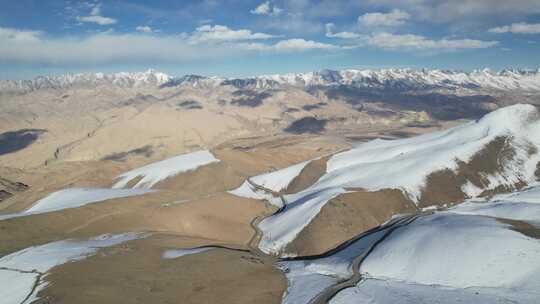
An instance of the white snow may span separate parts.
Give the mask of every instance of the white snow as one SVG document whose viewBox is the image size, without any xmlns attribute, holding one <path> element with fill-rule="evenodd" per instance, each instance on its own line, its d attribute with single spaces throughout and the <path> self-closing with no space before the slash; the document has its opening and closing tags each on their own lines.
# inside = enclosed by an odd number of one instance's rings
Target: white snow
<svg viewBox="0 0 540 304">
<path fill-rule="evenodd" d="M 450 212 L 458 214 L 480 215 L 487 216 L 517 220 L 535 222 L 535 221 L 540 222 L 540 204 L 535 204 L 519 202 L 502 201 L 490 202 L 480 202 L 470 201 L 461 204 L 449 210 Z"/>
<path fill-rule="evenodd" d="M 290 263 L 287 267 L 289 273 L 285 273 L 288 281 L 288 286 L 286 291 L 283 296 L 282 304 L 286 304 L 309 303 L 309 300 L 313 298 L 324 289 L 333 285 L 339 281 L 339 278 L 330 276 L 323 275 L 306 271 L 304 271 L 302 263 Z"/>
<path fill-rule="evenodd" d="M 289 185 L 301 172 L 310 161 L 307 161 L 282 169 L 267 173 L 252 177 L 249 179 L 255 184 L 271 190 L 277 193 L 286 189 Z M 272 194 L 266 192 L 255 188 L 246 180 L 240 187 L 228 192 L 237 196 L 262 200 L 266 200 L 270 203 L 279 207 L 281 207 L 282 203 L 281 199 L 272 195 Z"/>
<path fill-rule="evenodd" d="M 288 204 L 282 212 L 263 220 L 259 226 L 263 232 L 260 248 L 267 253 L 280 253 L 319 212 L 327 201 L 345 192 L 346 188 L 361 188 L 370 191 L 385 189 L 400 189 L 414 201 L 419 199 L 427 177 L 431 173 L 445 169 L 456 170 L 459 160 L 466 162 L 489 143 L 498 137 L 505 136 L 517 153 L 510 162 L 503 164 L 503 170 L 492 176 L 485 176 L 491 182 L 484 189 L 491 189 L 501 185 L 512 186 L 519 181 L 533 184 L 536 180 L 534 172 L 537 164 L 540 160 L 540 154 L 529 155 L 532 146 L 540 150 L 540 122 L 537 109 L 531 105 L 518 104 L 497 110 L 476 121 L 447 130 L 423 135 L 411 138 L 387 141 L 378 139 L 333 156 L 327 162 L 327 172 L 312 186 L 298 193 L 284 196 Z M 240 188 L 234 191 L 238 194 L 260 199 L 271 199 L 266 194 L 255 191 L 245 184 Z M 465 185 L 463 190 L 470 190 L 468 194 L 473 197 L 481 192 Z"/>
<path fill-rule="evenodd" d="M 450 209 L 449 212 L 460 214 L 481 215 L 502 218 L 525 221 L 531 222 L 533 224 L 540 225 L 540 186 L 536 185 L 530 188 L 516 192 L 496 195 L 488 200 L 471 199 Z"/>
<path fill-rule="evenodd" d="M 184 256 L 189 255 L 201 253 L 214 249 L 213 247 L 200 247 L 196 248 L 176 249 L 170 249 L 165 251 L 162 256 L 165 259 L 173 259 Z"/>
<path fill-rule="evenodd" d="M 439 170 L 448 169 L 453 170 L 457 168 L 457 159 L 466 162 L 476 153 L 497 137 L 502 136 L 513 136 L 513 147 L 517 149 L 517 155 L 513 163 L 505 164 L 504 176 L 493 177 L 490 187 L 494 187 L 502 184 L 510 185 L 519 180 L 532 182 L 535 180 L 534 171 L 538 156 L 529 157 L 528 152 L 530 145 L 540 147 L 540 124 L 535 107 L 531 105 L 516 105 L 496 110 L 477 121 L 443 131 L 431 133 L 411 138 L 390 141 L 378 139 L 332 157 L 328 162 L 328 174 L 322 177 L 315 186 L 320 188 L 335 187 L 358 187 L 374 191 L 387 188 L 402 189 L 414 200 L 418 200 L 426 178 L 431 173 Z"/>
<path fill-rule="evenodd" d="M 31 215 L 57 211 L 70 208 L 77 208 L 89 204 L 99 202 L 110 199 L 142 195 L 153 191 L 154 190 L 138 189 L 119 189 L 97 188 L 69 188 L 52 193 L 37 202 L 28 209 L 22 212 L 13 214 L 0 215 L 0 220 L 3 220 L 11 218 Z"/>
<path fill-rule="evenodd" d="M 273 195 L 272 194 L 256 188 L 246 180 L 241 186 L 235 189 L 227 192 L 240 197 L 250 198 L 260 200 L 264 200 L 277 207 L 282 207 L 282 202 L 280 198 Z"/>
<path fill-rule="evenodd" d="M 351 267 L 354 259 L 366 251 L 378 240 L 384 235 L 385 230 L 380 230 L 359 239 L 345 248 L 331 255 L 311 260 L 305 260 L 283 261 L 278 264 L 279 268 L 284 271 L 288 281 L 288 287 L 283 299 L 283 304 L 306 303 L 326 288 L 335 284 L 341 280 L 346 279 L 353 274 Z"/>
<path fill-rule="evenodd" d="M 370 254 L 361 266 L 360 271 L 374 277 L 402 281 L 410 283 L 430 285 L 434 284 L 456 288 L 483 287 L 504 288 L 534 291 L 540 290 L 540 240 L 531 238 L 510 229 L 510 227 L 492 218 L 470 215 L 461 215 L 444 212 L 419 218 L 411 224 L 396 230 Z"/>
<path fill-rule="evenodd" d="M 401 69 L 359 70 L 350 69 L 337 71 L 327 70 L 305 73 L 294 73 L 279 75 L 262 75 L 255 79 L 273 81 L 278 83 L 299 86 L 315 86 L 344 85 L 365 88 L 396 88 L 408 90 L 421 90 L 438 89 L 475 91 L 484 89 L 497 90 L 517 90 L 536 91 L 540 90 L 540 75 L 539 71 L 510 70 L 504 70 L 498 73 L 487 70 L 479 70 L 468 73 L 456 71 L 449 71 L 422 69 L 423 70 Z"/>
<path fill-rule="evenodd" d="M 31 291 L 38 276 L 38 273 L 22 273 L 17 271 L 5 270 L 0 270 L 0 301 L 5 304 L 21 304 L 25 299 L 30 291 Z M 28 301 L 23 303 L 29 303 Z"/>
<path fill-rule="evenodd" d="M 278 170 L 264 174 L 252 177 L 251 180 L 256 184 L 264 187 L 270 189 L 275 192 L 279 192 L 286 189 L 289 185 L 301 172 L 310 161 L 305 161 L 280 170 Z"/>
<path fill-rule="evenodd" d="M 182 78 L 174 78 L 158 71 L 150 70 L 143 72 L 129 73 L 123 72 L 106 75 L 102 73 L 68 74 L 55 77 L 37 77 L 32 80 L 0 80 L 0 91 L 12 92 L 56 88 L 66 88 L 75 86 L 92 87 L 103 85 L 112 85 L 128 88 L 145 86 L 157 87 L 172 81 L 172 85 L 188 85 L 194 87 L 215 87 L 227 80 L 238 80 L 246 82 L 258 89 L 272 88 L 277 85 L 290 85 L 302 87 L 343 85 L 364 88 L 373 88 L 377 89 L 394 88 L 405 90 L 448 90 L 452 92 L 460 91 L 471 92 L 486 90 L 506 91 L 513 90 L 520 90 L 530 92 L 536 92 L 540 90 L 540 70 L 506 70 L 495 72 L 485 69 L 468 72 L 428 69 L 415 70 L 411 69 L 397 69 L 363 70 L 350 69 L 337 71 L 331 70 L 324 70 L 315 72 L 282 74 L 278 75 L 263 75 L 255 77 L 241 79 L 216 76 L 209 77 L 195 76 L 186 76 Z"/>
<path fill-rule="evenodd" d="M 540 297 L 540 293 L 530 292 L 516 292 L 510 289 L 494 288 L 476 288 L 458 289 L 434 285 L 430 285 L 412 284 L 404 282 L 390 280 L 368 279 L 355 287 L 346 289 L 338 293 L 330 302 L 330 304 L 345 304 L 358 303 L 381 304 L 431 304 L 435 303 L 440 304 L 455 304 L 459 303 L 470 304 L 518 303 L 523 304 L 537 304 Z"/>
<path fill-rule="evenodd" d="M 35 282 L 38 277 L 39 273 L 44 274 L 52 268 L 69 262 L 81 260 L 96 253 L 100 247 L 101 248 L 117 245 L 125 242 L 143 237 L 144 235 L 136 233 L 127 233 L 115 235 L 103 235 L 84 241 L 67 240 L 54 242 L 39 246 L 33 246 L 0 258 L 0 292 L 2 303 L 14 303 L 18 304 L 29 295 Z M 28 301 L 29 304 L 33 298 L 35 299 L 38 292 L 48 284 L 42 278 Z M 21 273 L 23 272 L 36 272 L 34 273 Z"/>
<path fill-rule="evenodd" d="M 180 173 L 194 170 L 201 166 L 216 162 L 219 162 L 210 151 L 204 150 L 181 155 L 138 168 L 125 173 L 117 177 L 119 180 L 112 188 L 123 188 L 132 180 L 138 177 L 143 177 L 133 188 L 141 188 L 150 189 L 157 183 L 169 177 L 171 177 Z"/>
<path fill-rule="evenodd" d="M 273 216 L 268 217 L 261 221 L 258 226 L 263 233 L 259 246 L 263 252 L 277 254 L 282 253 L 287 244 L 293 241 L 296 237 L 303 229 L 320 211 L 327 201 L 341 194 L 347 192 L 342 188 L 330 188 L 316 192 L 306 193 L 302 192 L 298 195 L 285 196 L 286 201 L 292 203 L 287 203 L 283 211 Z"/>
<path fill-rule="evenodd" d="M 536 303 L 540 297 L 540 240 L 531 238 L 513 230 L 509 226 L 489 217 L 442 212 L 420 217 L 408 225 L 400 224 L 385 240 L 378 244 L 365 260 L 359 269 L 363 278 L 356 287 L 343 290 L 330 302 L 334 304 L 355 303 L 375 303 L 379 304 L 402 303 L 408 304 L 427 303 Z M 347 247 L 326 257 L 315 259 L 284 261 L 279 263 L 279 268 L 284 271 L 288 281 L 288 287 L 283 299 L 283 303 L 307 303 L 326 288 L 352 275 L 351 266 L 354 259 L 364 253 L 385 234 L 382 229 L 361 238 Z"/>
<path fill-rule="evenodd" d="M 536 204 L 540 204 L 540 185 L 533 185 L 532 187 L 516 192 L 509 193 L 505 194 L 500 194 L 494 197 L 490 200 L 495 201 L 520 202 L 525 203 Z"/>
</svg>

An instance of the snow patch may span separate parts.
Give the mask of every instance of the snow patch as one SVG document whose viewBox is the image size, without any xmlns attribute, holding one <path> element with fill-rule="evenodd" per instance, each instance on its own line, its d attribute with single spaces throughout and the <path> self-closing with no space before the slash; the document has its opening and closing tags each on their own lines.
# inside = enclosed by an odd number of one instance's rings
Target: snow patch
<svg viewBox="0 0 540 304">
<path fill-rule="evenodd" d="M 289 185 L 301 172 L 310 161 L 307 161 L 282 169 L 256 176 L 250 178 L 250 181 L 255 184 L 263 187 L 278 193 L 286 189 Z M 228 192 L 237 196 L 267 201 L 271 204 L 282 208 L 282 202 L 280 198 L 262 190 L 256 188 L 247 180 L 238 188 Z"/>
<path fill-rule="evenodd" d="M 167 259 L 173 259 L 184 256 L 189 255 L 201 253 L 214 249 L 213 247 L 200 247 L 198 248 L 177 249 L 171 249 L 167 250 L 163 253 L 162 258 Z"/>
<path fill-rule="evenodd" d="M 67 240 L 54 242 L 43 245 L 30 247 L 0 258 L 0 285 L 1 283 L 0 294 L 2 297 L 2 303 L 13 303 L 20 304 L 28 295 L 29 297 L 27 304 L 37 298 L 37 293 L 47 286 L 47 282 L 41 278 L 31 296 L 32 288 L 41 274 L 44 274 L 55 266 L 61 265 L 69 262 L 78 261 L 96 253 L 98 249 L 116 245 L 143 237 L 144 235 L 137 233 L 124 233 L 126 234 L 108 235 L 103 235 L 84 241 Z"/>
<path fill-rule="evenodd" d="M 75 208 L 94 203 L 110 199 L 111 199 L 141 195 L 152 192 L 154 190 L 138 189 L 119 189 L 97 188 L 70 188 L 55 192 L 38 201 L 31 207 L 23 212 L 11 214 L 0 215 L 0 220 L 37 214 L 52 212 L 71 208 Z"/>
<path fill-rule="evenodd" d="M 266 218 L 260 222 L 258 226 L 263 233 L 259 246 L 263 252 L 276 254 L 282 253 L 288 243 L 293 241 L 296 237 L 316 216 L 327 202 L 333 198 L 348 191 L 342 188 L 329 188 L 318 191 L 307 193 L 301 192 L 297 195 L 285 196 L 285 200 L 289 202 L 283 211 L 275 215 Z"/>
<path fill-rule="evenodd" d="M 150 189 L 157 183 L 169 177 L 185 172 L 194 170 L 201 166 L 216 162 L 219 162 L 210 151 L 204 150 L 181 155 L 138 168 L 125 173 L 117 177 L 118 181 L 112 188 L 124 188 L 131 181 L 138 177 L 143 177 L 133 188 L 139 188 Z"/>
</svg>

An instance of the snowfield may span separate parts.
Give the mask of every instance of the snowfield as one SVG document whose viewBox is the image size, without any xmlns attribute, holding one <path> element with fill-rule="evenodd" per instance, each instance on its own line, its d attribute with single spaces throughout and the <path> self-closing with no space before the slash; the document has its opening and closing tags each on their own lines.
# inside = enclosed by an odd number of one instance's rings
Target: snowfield
<svg viewBox="0 0 540 304">
<path fill-rule="evenodd" d="M 443 131 L 426 134 L 411 138 L 396 140 L 375 140 L 334 156 L 328 162 L 328 173 L 314 186 L 318 188 L 337 187 L 357 187 L 374 191 L 382 189 L 401 189 L 415 201 L 419 199 L 427 177 L 430 173 L 444 169 L 457 170 L 457 159 L 466 162 L 489 143 L 498 137 L 512 136 L 512 146 L 518 150 L 514 163 L 505 164 L 504 176 L 492 177 L 491 189 L 501 185 L 511 185 L 520 180 L 532 183 L 535 179 L 534 171 L 536 164 L 540 159 L 537 153 L 530 157 L 528 153 L 530 146 L 540 148 L 540 120 L 535 106 L 521 104 L 500 109 L 486 115 L 479 120 Z M 475 193 L 468 193 L 473 197 Z"/>
<path fill-rule="evenodd" d="M 429 285 L 438 285 L 456 288 L 480 287 L 507 288 L 540 292 L 540 240 L 531 238 L 514 230 L 508 225 L 491 218 L 472 215 L 460 215 L 444 212 L 429 216 L 421 217 L 412 223 L 396 230 L 370 254 L 359 270 L 377 278 L 384 278 L 411 283 Z"/>
<path fill-rule="evenodd" d="M 113 188 L 122 188 L 126 187 L 128 183 L 138 177 L 142 179 L 136 183 L 133 188 L 137 188 L 150 189 L 157 183 L 168 178 L 184 172 L 191 171 L 197 169 L 198 167 L 220 161 L 210 152 L 205 150 L 195 152 L 181 155 L 138 168 L 125 173 L 117 177 L 118 181 L 113 186 Z"/>
<path fill-rule="evenodd" d="M 154 190 L 138 189 L 119 189 L 97 188 L 69 188 L 52 193 L 37 202 L 27 210 L 19 213 L 0 215 L 0 220 L 3 220 L 11 218 L 31 215 L 57 211 L 65 209 L 80 207 L 89 204 L 111 199 L 134 196 L 141 195 L 152 192 Z"/>
<path fill-rule="evenodd" d="M 346 289 L 338 293 L 330 302 L 330 304 L 346 304 L 359 303 L 382 304 L 431 304 L 435 303 L 440 304 L 454 304 L 458 303 L 471 304 L 518 303 L 523 304 L 537 304 L 540 294 L 500 288 L 486 288 L 478 287 L 463 289 L 456 289 L 443 286 L 414 284 L 398 281 L 373 279 L 369 279 L 353 288 Z"/>
<path fill-rule="evenodd" d="M 266 218 L 259 223 L 259 227 L 263 234 L 258 247 L 265 253 L 292 255 L 284 252 L 286 245 L 293 241 L 306 225 L 310 223 L 320 211 L 323 206 L 330 200 L 338 195 L 347 192 L 342 188 L 331 188 L 325 189 L 318 192 L 312 192 L 306 195 L 302 192 L 298 195 L 285 196 L 287 203 L 283 211 L 275 215 Z"/>
<path fill-rule="evenodd" d="M 262 221 L 259 226 L 264 233 L 260 246 L 263 251 L 269 253 L 282 253 L 286 245 L 295 239 L 299 232 L 310 223 L 329 200 L 345 192 L 347 188 L 361 188 L 370 191 L 385 189 L 401 189 L 414 203 L 419 200 L 428 175 L 443 169 L 456 170 L 458 166 L 458 160 L 467 162 L 488 144 L 499 137 L 507 137 L 516 154 L 511 161 L 503 165 L 503 170 L 492 176 L 485 176 L 491 183 L 483 189 L 474 188 L 470 182 L 462 188 L 469 197 L 474 197 L 480 194 L 483 190 L 492 189 L 502 185 L 511 186 L 520 181 L 531 184 L 536 181 L 535 170 L 540 158 L 540 153 L 529 154 L 532 147 L 540 151 L 540 118 L 537 109 L 531 105 L 520 104 L 496 110 L 478 120 L 443 131 L 426 134 L 411 138 L 395 140 L 375 140 L 358 146 L 348 151 L 336 154 L 330 158 L 327 164 L 327 172 L 312 186 L 298 193 L 284 196 L 287 202 L 284 211 Z M 250 185 L 245 184 L 231 193 L 276 202 L 269 194 L 253 190 Z M 269 185 L 274 185 L 275 180 L 267 176 L 259 179 Z M 300 172 L 287 167 L 280 172 Z"/>
<path fill-rule="evenodd" d="M 389 226 L 363 236 L 346 247 L 327 256 L 315 259 L 285 261 L 279 263 L 279 268 L 283 270 L 289 282 L 287 290 L 283 298 L 283 303 L 307 303 L 326 289 L 352 276 L 352 264 L 354 259 L 366 253 L 372 245 L 377 244 L 358 268 L 362 278 L 356 287 L 342 290 L 333 299 L 330 303 L 370 303 L 379 304 L 410 303 L 537 303 L 540 298 L 540 240 L 532 238 L 513 230 L 511 226 L 490 217 L 439 212 L 434 214 L 421 216 L 407 224 L 400 223 L 383 241 L 375 243 L 383 237 Z"/>
<path fill-rule="evenodd" d="M 136 233 L 127 233 L 115 235 L 102 235 L 86 241 L 65 240 L 27 248 L 0 258 L 0 283 L 2 287 L 0 290 L 0 298 L 3 304 L 12 304 L 31 303 L 37 299 L 37 293 L 41 290 L 46 287 L 48 283 L 44 279 L 48 271 L 54 267 L 60 265 L 70 262 L 81 260 L 96 253 L 101 248 L 108 247 L 144 237 L 144 235 Z M 34 283 L 38 286 L 33 290 Z"/>
</svg>

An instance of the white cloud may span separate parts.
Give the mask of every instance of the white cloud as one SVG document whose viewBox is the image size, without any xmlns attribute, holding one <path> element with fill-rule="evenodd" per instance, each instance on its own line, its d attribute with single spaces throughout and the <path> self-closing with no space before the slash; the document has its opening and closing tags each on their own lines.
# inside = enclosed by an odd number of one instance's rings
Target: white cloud
<svg viewBox="0 0 540 304">
<path fill-rule="evenodd" d="M 0 41 L 9 41 L 17 43 L 18 42 L 34 42 L 39 41 L 42 32 L 36 31 L 21 30 L 9 28 L 4 28 L 0 27 Z"/>
<path fill-rule="evenodd" d="M 313 49 L 327 50 L 339 48 L 338 46 L 302 39 L 289 39 L 270 44 L 255 41 L 264 41 L 266 34 L 241 32 L 237 33 L 226 31 L 227 39 L 221 38 L 217 40 L 207 37 L 205 43 L 199 44 L 193 43 L 193 37 L 200 37 L 201 32 L 211 32 L 216 27 L 209 27 L 198 30 L 192 33 L 177 34 L 173 35 L 160 33 L 119 33 L 112 31 L 93 33 L 80 37 L 71 36 L 57 37 L 49 36 L 45 33 L 0 27 L 0 64 L 37 64 L 54 65 L 59 67 L 76 65 L 80 66 L 112 63 L 117 64 L 131 64 L 153 62 L 168 63 L 191 62 L 195 60 L 201 60 L 246 55 L 257 52 L 298 52 Z M 208 47 L 216 44 L 220 47 Z"/>
<path fill-rule="evenodd" d="M 250 13 L 258 15 L 276 16 L 280 15 L 283 11 L 284 10 L 276 6 L 269 1 L 265 1 L 259 5 L 254 9 L 250 11 Z"/>
<path fill-rule="evenodd" d="M 246 44 L 245 47 L 251 50 L 267 51 L 290 52 L 300 51 L 315 50 L 324 50 L 337 49 L 340 47 L 335 45 L 318 42 L 310 40 L 306 40 L 298 38 L 292 39 L 282 40 L 273 45 L 269 45 L 258 43 L 254 43 Z"/>
<path fill-rule="evenodd" d="M 108 25 L 117 23 L 117 20 L 112 18 L 101 16 L 101 4 L 96 4 L 91 8 L 90 15 L 88 16 L 78 16 L 77 15 L 76 20 L 80 22 L 95 23 L 101 25 Z"/>
<path fill-rule="evenodd" d="M 300 51 L 314 49 L 333 49 L 337 48 L 335 45 L 317 42 L 316 41 L 300 39 L 290 39 L 286 40 L 283 40 L 277 43 L 273 47 L 277 50 L 285 50 L 287 51 L 296 50 Z"/>
<path fill-rule="evenodd" d="M 149 26 L 137 26 L 136 29 L 137 31 L 145 33 L 151 33 L 155 31 Z"/>
<path fill-rule="evenodd" d="M 540 32 L 540 23 L 532 24 L 521 22 L 519 23 L 513 23 L 513 24 L 500 27 L 497 27 L 489 29 L 489 32 L 494 33 L 506 33 L 529 34 L 539 34 Z"/>
<path fill-rule="evenodd" d="M 380 8 L 398 8 L 405 9 L 420 20 L 428 21 L 436 23 L 448 23 L 465 20 L 483 22 L 490 18 L 494 19 L 497 18 L 502 20 L 537 14 L 540 14 L 540 1 L 536 0 L 456 0 L 449 1 L 435 0 L 367 0 L 362 4 Z"/>
<path fill-rule="evenodd" d="M 354 39 L 359 38 L 362 36 L 361 35 L 357 33 L 344 31 L 342 32 L 334 32 L 335 26 L 333 23 L 328 23 L 325 25 L 326 31 L 326 37 L 333 38 L 350 39 Z"/>
<path fill-rule="evenodd" d="M 196 44 L 216 42 L 238 41 L 245 40 L 260 40 L 265 39 L 276 38 L 277 36 L 272 35 L 264 33 L 254 33 L 251 31 L 246 29 L 234 30 L 222 25 L 204 25 L 197 28 L 194 33 L 191 34 L 189 39 L 192 44 Z"/>
<path fill-rule="evenodd" d="M 418 35 L 409 34 L 403 35 L 399 35 L 388 33 L 377 33 L 368 38 L 367 43 L 368 45 L 384 49 L 399 50 L 449 50 L 472 49 L 476 49 L 489 48 L 497 45 L 498 41 L 488 41 L 469 39 L 446 39 L 434 40 Z"/>
<path fill-rule="evenodd" d="M 409 18 L 410 20 L 410 15 L 406 12 L 398 9 L 394 9 L 389 13 L 378 13 L 380 12 L 372 13 L 367 13 L 363 15 L 358 17 L 358 22 L 362 25 L 368 27 L 387 27 L 403 25 Z"/>
</svg>

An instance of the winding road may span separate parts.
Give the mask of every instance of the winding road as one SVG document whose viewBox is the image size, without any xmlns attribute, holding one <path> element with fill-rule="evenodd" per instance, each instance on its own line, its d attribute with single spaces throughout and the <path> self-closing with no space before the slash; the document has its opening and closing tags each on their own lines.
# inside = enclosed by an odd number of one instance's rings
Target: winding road
<svg viewBox="0 0 540 304">
<path fill-rule="evenodd" d="M 331 253 L 325 253 L 322 257 L 330 256 L 342 250 L 351 245 L 355 242 L 373 233 L 379 232 L 383 230 L 386 230 L 382 237 L 370 245 L 368 249 L 354 259 L 351 264 L 351 268 L 353 275 L 348 279 L 340 282 L 325 289 L 314 298 L 309 301 L 309 304 L 327 304 L 336 294 L 345 289 L 356 286 L 363 278 L 360 269 L 361 265 L 377 246 L 383 242 L 387 238 L 397 229 L 410 224 L 418 218 L 427 214 L 416 214 L 404 216 L 385 225 L 377 227 L 362 234 L 357 237 L 351 242 L 347 242 L 345 246 L 338 250 L 331 250 Z"/>
</svg>

